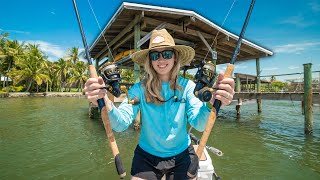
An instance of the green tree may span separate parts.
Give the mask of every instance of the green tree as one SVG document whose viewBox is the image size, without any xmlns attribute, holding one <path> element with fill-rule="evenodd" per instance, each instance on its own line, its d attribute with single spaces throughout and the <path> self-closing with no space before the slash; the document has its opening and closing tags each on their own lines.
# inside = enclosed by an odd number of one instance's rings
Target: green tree
<svg viewBox="0 0 320 180">
<path fill-rule="evenodd" d="M 185 78 L 193 81 L 195 80 L 195 75 L 192 74 L 186 71 L 185 74 Z M 180 70 L 179 75 L 183 77 L 184 77 L 183 71 L 181 72 Z"/>
<path fill-rule="evenodd" d="M 3 34 L 5 35 L 1 35 L 0 42 L 0 73 L 7 77 L 3 83 L 3 88 L 7 86 L 5 85 L 8 85 L 8 74 L 15 65 L 15 62 L 24 55 L 24 47 L 23 49 L 24 44 L 23 43 L 21 44 L 16 40 L 11 41 L 11 40 L 6 39 L 8 34 Z"/>
<path fill-rule="evenodd" d="M 122 82 L 125 83 L 133 84 L 134 82 L 134 77 L 133 70 L 131 69 L 122 69 L 121 68 L 120 73 L 122 80 Z"/>
<path fill-rule="evenodd" d="M 56 73 L 58 77 L 57 76 L 58 82 L 59 87 L 60 85 L 60 88 L 59 88 L 61 92 L 64 90 L 67 82 L 67 80 L 69 76 L 69 74 L 70 62 L 65 60 L 62 58 L 60 58 L 56 63 L 57 67 L 57 71 Z"/>
<path fill-rule="evenodd" d="M 287 83 L 286 83 L 279 81 L 274 81 L 271 83 L 272 89 L 273 89 L 277 92 L 281 90 L 283 90 L 283 89 L 288 87 Z"/>
<path fill-rule="evenodd" d="M 26 91 L 32 91 L 32 86 L 33 86 L 35 82 L 38 90 L 38 86 L 45 82 L 47 82 L 50 80 L 49 76 L 43 70 L 47 68 L 47 64 L 45 58 L 47 57 L 39 50 L 39 45 L 29 44 L 26 47 L 26 52 L 23 58 L 19 58 L 16 62 L 16 66 L 9 74 L 10 78 L 14 79 L 14 83 L 17 84 L 22 82 L 26 82 L 27 83 L 27 87 Z"/>
<path fill-rule="evenodd" d="M 79 60 L 79 48 L 73 47 L 72 48 L 68 50 L 68 55 L 65 59 L 68 61 L 73 62 L 71 63 L 76 64 Z"/>
<path fill-rule="evenodd" d="M 78 91 L 80 91 L 80 89 L 83 89 L 83 86 L 86 81 L 87 81 L 88 77 L 87 64 L 85 62 L 81 61 L 77 61 L 73 66 L 73 68 L 71 68 L 71 76 L 69 80 L 70 87 L 72 84 L 76 84 L 78 88 Z"/>
</svg>

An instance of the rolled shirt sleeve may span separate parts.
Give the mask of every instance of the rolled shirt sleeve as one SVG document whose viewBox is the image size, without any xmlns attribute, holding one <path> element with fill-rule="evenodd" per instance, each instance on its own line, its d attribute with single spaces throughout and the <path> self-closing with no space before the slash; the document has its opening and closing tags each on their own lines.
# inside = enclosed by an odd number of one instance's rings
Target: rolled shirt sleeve
<svg viewBox="0 0 320 180">
<path fill-rule="evenodd" d="M 193 92 L 195 87 L 195 83 L 191 81 L 189 81 L 186 91 L 187 104 L 186 105 L 186 111 L 188 119 L 188 123 L 197 130 L 202 132 L 203 131 L 204 131 L 206 124 L 207 121 L 211 110 L 208 106 L 208 104 L 201 101 L 195 96 Z"/>
<path fill-rule="evenodd" d="M 113 105 L 115 104 L 112 104 L 112 110 L 108 113 L 112 129 L 117 132 L 121 132 L 125 130 L 126 130 L 136 117 L 138 112 L 140 108 L 140 104 L 136 105 L 128 104 L 128 100 L 129 99 L 125 98 L 118 108 Z M 141 98 L 139 94 L 140 88 L 139 89 L 140 83 L 137 83 L 132 86 L 128 92 L 130 99 L 136 97 L 140 99 Z"/>
</svg>

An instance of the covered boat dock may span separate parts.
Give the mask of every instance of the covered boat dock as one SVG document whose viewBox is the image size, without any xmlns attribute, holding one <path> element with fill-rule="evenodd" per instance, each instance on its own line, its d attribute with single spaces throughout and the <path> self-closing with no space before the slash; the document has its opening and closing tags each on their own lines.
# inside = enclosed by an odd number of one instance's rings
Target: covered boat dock
<svg viewBox="0 0 320 180">
<path fill-rule="evenodd" d="M 93 58 L 97 60 L 96 63 L 98 67 L 100 61 L 107 58 L 110 61 L 114 61 L 114 59 L 119 53 L 128 52 L 127 55 L 116 59 L 117 62 L 121 68 L 135 69 L 136 74 L 135 78 L 139 78 L 137 70 L 141 68 L 132 62 L 130 54 L 134 51 L 148 47 L 150 35 L 152 30 L 166 28 L 170 34 L 174 37 L 176 44 L 187 45 L 192 47 L 197 51 L 194 59 L 189 67 L 192 68 L 202 60 L 210 61 L 212 58 L 211 54 L 214 48 L 217 53 L 217 59 L 216 64 L 223 64 L 229 62 L 236 45 L 238 36 L 226 30 L 193 11 L 171 8 L 131 3 L 124 2 L 119 8 L 90 47 L 90 53 Z M 238 57 L 238 61 L 242 61 L 261 58 L 273 55 L 271 51 L 249 41 L 244 38 Z M 109 43 L 107 47 L 105 40 Z"/>
</svg>

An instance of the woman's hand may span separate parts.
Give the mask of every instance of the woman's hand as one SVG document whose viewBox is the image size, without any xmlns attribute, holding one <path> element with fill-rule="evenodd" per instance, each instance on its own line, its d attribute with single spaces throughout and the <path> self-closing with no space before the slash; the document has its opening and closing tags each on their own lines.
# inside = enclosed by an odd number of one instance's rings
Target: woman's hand
<svg viewBox="0 0 320 180">
<path fill-rule="evenodd" d="M 105 84 L 101 76 L 97 78 L 90 78 L 86 81 L 84 89 L 85 94 L 89 102 L 93 103 L 94 105 L 98 105 L 97 100 L 105 97 L 106 93 L 106 90 L 100 88 L 105 87 Z"/>
<path fill-rule="evenodd" d="M 216 82 L 214 86 L 214 88 L 215 88 L 219 89 L 217 90 L 213 93 L 212 99 L 209 101 L 213 104 L 215 99 L 217 99 L 221 101 L 222 103 L 222 105 L 229 105 L 232 101 L 234 93 L 235 93 L 234 90 L 235 83 L 233 79 L 231 78 L 227 78 L 223 79 L 224 73 L 219 73 L 219 75 Z"/>
</svg>

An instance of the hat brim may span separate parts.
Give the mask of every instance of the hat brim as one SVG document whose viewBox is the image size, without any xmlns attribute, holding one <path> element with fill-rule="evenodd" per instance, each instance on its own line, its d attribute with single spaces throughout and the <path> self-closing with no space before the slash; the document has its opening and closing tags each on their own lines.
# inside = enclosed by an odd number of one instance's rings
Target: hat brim
<svg viewBox="0 0 320 180">
<path fill-rule="evenodd" d="M 190 63 L 193 59 L 195 55 L 195 50 L 191 47 L 183 45 L 176 45 L 174 46 L 163 46 L 155 47 L 148 49 L 141 50 L 136 52 L 132 54 L 132 61 L 142 66 L 148 58 L 148 54 L 150 50 L 154 49 L 163 48 L 171 48 L 175 50 L 178 54 L 178 56 L 179 62 L 181 66 L 189 65 Z"/>
</svg>

